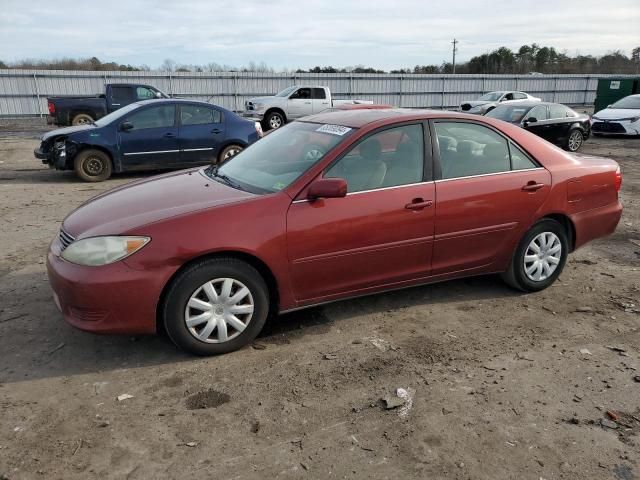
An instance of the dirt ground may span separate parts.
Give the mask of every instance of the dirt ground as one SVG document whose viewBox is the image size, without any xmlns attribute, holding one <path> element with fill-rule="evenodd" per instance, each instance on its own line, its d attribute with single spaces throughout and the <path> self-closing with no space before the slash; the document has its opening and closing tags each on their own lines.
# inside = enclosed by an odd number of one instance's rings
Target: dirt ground
<svg viewBox="0 0 640 480">
<path fill-rule="evenodd" d="M 195 358 L 179 352 L 166 339 L 93 336 L 65 325 L 53 302 L 45 273 L 44 255 L 64 216 L 86 198 L 139 177 L 126 174 L 96 185 L 79 182 L 73 174 L 47 170 L 32 154 L 39 133 L 37 127 L 0 127 L 0 475 L 0 479 L 174 479 L 350 478 L 491 479 L 640 479 L 640 139 L 594 138 L 586 143 L 582 152 L 613 157 L 622 165 L 625 213 L 615 235 L 575 251 L 559 281 L 546 291 L 527 295 L 512 292 L 495 277 L 474 278 L 352 300 L 284 315 L 272 323 L 253 346 L 216 358 Z M 381 398 L 395 396 L 398 388 L 407 399 L 401 407 L 386 410 Z"/>
</svg>

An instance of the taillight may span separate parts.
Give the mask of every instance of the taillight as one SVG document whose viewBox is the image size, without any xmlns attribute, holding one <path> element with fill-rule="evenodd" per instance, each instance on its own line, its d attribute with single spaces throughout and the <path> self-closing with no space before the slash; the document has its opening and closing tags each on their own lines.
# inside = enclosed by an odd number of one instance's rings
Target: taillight
<svg viewBox="0 0 640 480">
<path fill-rule="evenodd" d="M 622 176 L 620 166 L 618 166 L 618 167 L 615 174 L 615 187 L 617 192 L 620 192 L 622 184 Z"/>
<path fill-rule="evenodd" d="M 264 135 L 260 122 L 254 122 L 254 125 L 259 137 L 262 138 Z"/>
<path fill-rule="evenodd" d="M 55 106 L 53 102 L 49 101 L 48 102 L 48 110 L 50 115 L 55 115 Z"/>
</svg>

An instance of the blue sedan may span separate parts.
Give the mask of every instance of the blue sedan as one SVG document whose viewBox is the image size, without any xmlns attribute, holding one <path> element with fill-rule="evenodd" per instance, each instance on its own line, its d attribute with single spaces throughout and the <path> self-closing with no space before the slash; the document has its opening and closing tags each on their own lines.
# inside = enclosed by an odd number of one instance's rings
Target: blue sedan
<svg viewBox="0 0 640 480">
<path fill-rule="evenodd" d="M 81 179 L 93 182 L 106 180 L 115 172 L 185 168 L 200 165 L 223 162 L 260 138 L 262 131 L 259 123 L 246 120 L 226 109 L 203 102 L 175 99 L 142 101 L 128 105 L 90 124 L 59 129 L 47 133 L 42 137 L 40 147 L 34 151 L 34 155 L 52 168 L 63 170 L 74 170 Z"/>
</svg>

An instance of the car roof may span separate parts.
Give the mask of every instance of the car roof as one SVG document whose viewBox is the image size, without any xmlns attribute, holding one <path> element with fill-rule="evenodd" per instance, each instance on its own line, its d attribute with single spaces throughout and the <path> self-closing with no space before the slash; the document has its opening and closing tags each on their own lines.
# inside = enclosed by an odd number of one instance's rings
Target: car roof
<svg viewBox="0 0 640 480">
<path fill-rule="evenodd" d="M 320 113 L 304 117 L 300 121 L 312 123 L 340 125 L 355 128 L 359 128 L 371 123 L 388 121 L 391 123 L 420 119 L 441 118 L 460 118 L 473 119 L 478 117 L 473 115 L 444 110 L 415 109 L 403 108 L 386 108 L 384 109 L 367 109 L 345 110 L 330 109 Z"/>
<path fill-rule="evenodd" d="M 223 107 L 206 102 L 198 100 L 185 99 L 179 98 L 164 98 L 160 99 L 152 99 L 135 102 L 135 104 L 142 105 L 154 104 L 155 105 L 165 103 L 173 103 L 196 104 L 207 105 L 212 107 L 223 108 Z"/>
<path fill-rule="evenodd" d="M 522 102 L 499 105 L 495 108 L 506 107 L 532 107 L 542 105 L 560 105 L 567 108 L 572 108 L 565 105 L 559 103 L 553 102 L 531 101 L 520 101 Z"/>
</svg>

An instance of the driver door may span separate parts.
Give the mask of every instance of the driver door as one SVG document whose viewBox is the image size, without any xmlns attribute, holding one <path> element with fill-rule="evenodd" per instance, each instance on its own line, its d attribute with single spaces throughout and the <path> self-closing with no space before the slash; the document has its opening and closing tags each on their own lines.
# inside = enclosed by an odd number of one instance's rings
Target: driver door
<svg viewBox="0 0 640 480">
<path fill-rule="evenodd" d="M 311 96 L 311 88 L 306 87 L 302 87 L 291 94 L 287 103 L 287 117 L 290 119 L 298 118 L 313 114 L 313 108 Z"/>
</svg>

